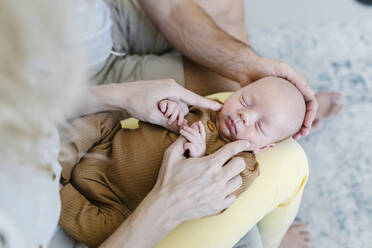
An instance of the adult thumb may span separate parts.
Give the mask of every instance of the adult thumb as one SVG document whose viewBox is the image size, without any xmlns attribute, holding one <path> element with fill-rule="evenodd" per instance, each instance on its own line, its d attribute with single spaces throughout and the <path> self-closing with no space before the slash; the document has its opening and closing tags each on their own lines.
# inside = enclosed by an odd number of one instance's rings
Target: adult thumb
<svg viewBox="0 0 372 248">
<path fill-rule="evenodd" d="M 185 158 L 184 155 L 185 150 L 184 147 L 185 142 L 186 144 L 186 139 L 182 136 L 180 135 L 176 141 L 168 147 L 166 151 L 164 156 L 167 160 L 172 162 L 173 163 L 177 161 L 179 161 Z"/>
<path fill-rule="evenodd" d="M 183 153 L 184 155 L 184 150 L 183 146 L 186 141 L 182 136 L 179 136 L 179 137 L 173 144 L 168 147 L 164 154 L 162 165 L 159 172 L 158 176 L 157 185 L 161 184 L 168 181 L 172 170 L 172 167 L 176 165 L 178 161 L 180 161 L 184 158 Z"/>
</svg>

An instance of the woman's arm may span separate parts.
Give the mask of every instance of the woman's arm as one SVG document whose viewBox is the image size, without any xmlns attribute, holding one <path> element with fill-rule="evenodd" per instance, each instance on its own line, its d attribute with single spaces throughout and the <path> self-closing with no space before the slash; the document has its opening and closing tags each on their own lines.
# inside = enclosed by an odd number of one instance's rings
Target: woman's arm
<svg viewBox="0 0 372 248">
<path fill-rule="evenodd" d="M 98 112 L 109 110 L 125 110 L 134 117 L 140 120 L 163 126 L 168 128 L 167 122 L 168 120 L 160 110 L 157 104 L 162 100 L 167 99 L 185 103 L 185 104 L 198 106 L 216 111 L 220 109 L 222 105 L 216 102 L 200 96 L 180 86 L 173 79 L 166 79 L 162 80 L 140 81 L 136 82 L 112 84 L 90 87 L 73 114 L 78 116 Z"/>
<path fill-rule="evenodd" d="M 156 244 L 160 242 L 163 237 L 181 223 L 171 217 L 176 215 L 173 209 L 167 208 L 169 197 L 165 192 L 160 192 L 157 190 L 152 190 L 135 210 L 119 227 L 99 248 L 129 248 L 133 247 L 142 248 L 153 248 Z"/>
<path fill-rule="evenodd" d="M 223 166 L 231 157 L 240 152 L 249 148 L 249 144 L 244 141 L 238 141 L 228 144 L 213 154 L 200 158 L 185 159 L 183 156 L 184 151 L 183 147 L 186 141 L 183 137 L 179 137 L 166 151 L 156 184 L 153 189 L 146 197 L 132 214 L 101 246 L 107 248 L 124 248 L 128 247 L 145 248 L 152 248 L 162 240 L 164 236 L 185 220 L 190 220 L 218 213 L 231 205 L 234 201 L 235 197 L 232 193 L 241 186 L 241 178 L 239 173 L 245 169 L 245 164 L 243 160 L 239 158 L 235 158 L 231 160 L 224 166 Z"/>
</svg>

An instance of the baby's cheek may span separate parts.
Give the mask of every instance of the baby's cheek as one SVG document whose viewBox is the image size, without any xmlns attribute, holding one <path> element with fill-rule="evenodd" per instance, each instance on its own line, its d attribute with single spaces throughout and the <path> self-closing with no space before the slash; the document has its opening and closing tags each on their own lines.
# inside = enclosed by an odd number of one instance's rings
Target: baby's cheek
<svg viewBox="0 0 372 248">
<path fill-rule="evenodd" d="M 250 144 L 250 149 L 248 150 L 252 150 L 256 149 L 256 148 L 259 144 L 257 143 L 259 143 L 257 135 L 255 135 L 251 133 L 245 133 L 243 134 L 242 134 L 238 136 L 237 137 L 238 140 L 245 140 L 249 142 Z"/>
<path fill-rule="evenodd" d="M 237 139 L 242 140 L 246 140 L 250 142 L 250 150 L 257 150 L 262 147 L 263 147 L 268 144 L 269 144 L 269 140 L 266 137 L 259 134 L 257 132 L 255 129 L 248 127 L 247 128 L 247 129 L 239 133 Z"/>
<path fill-rule="evenodd" d="M 257 132 L 250 127 L 246 127 L 243 129 L 239 130 L 237 137 L 239 139 L 243 140 L 247 140 L 251 142 L 255 142 L 256 141 L 258 137 L 257 136 Z"/>
</svg>

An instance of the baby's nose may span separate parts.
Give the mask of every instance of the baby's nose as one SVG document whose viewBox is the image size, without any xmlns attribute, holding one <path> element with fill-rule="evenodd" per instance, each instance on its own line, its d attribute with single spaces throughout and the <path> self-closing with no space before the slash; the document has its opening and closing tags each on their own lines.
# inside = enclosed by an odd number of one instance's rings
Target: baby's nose
<svg viewBox="0 0 372 248">
<path fill-rule="evenodd" d="M 248 126 L 255 122 L 255 118 L 253 113 L 248 113 L 248 111 L 239 111 L 238 114 L 239 118 L 242 122 L 244 126 Z"/>
</svg>

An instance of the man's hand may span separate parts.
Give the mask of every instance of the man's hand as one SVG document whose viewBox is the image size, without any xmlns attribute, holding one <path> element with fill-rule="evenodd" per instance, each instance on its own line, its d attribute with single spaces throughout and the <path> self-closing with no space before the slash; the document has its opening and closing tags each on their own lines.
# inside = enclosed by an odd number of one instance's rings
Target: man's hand
<svg viewBox="0 0 372 248">
<path fill-rule="evenodd" d="M 282 78 L 287 80 L 290 82 L 302 93 L 306 103 L 306 113 L 303 125 L 299 132 L 293 136 L 295 139 L 299 139 L 301 136 L 305 136 L 309 134 L 311 127 L 318 109 L 318 104 L 315 97 L 315 93 L 308 85 L 305 79 L 294 69 L 288 64 L 271 59 L 256 56 L 252 59 L 249 67 L 247 67 L 246 78 L 240 81 L 242 87 L 264 77 L 270 76 L 274 76 Z"/>
<path fill-rule="evenodd" d="M 299 132 L 293 137 L 298 139 L 303 135 L 307 135 L 310 131 L 311 125 L 315 117 L 317 106 L 313 91 L 307 85 L 306 81 L 290 66 L 284 63 L 269 59 L 259 57 L 251 48 L 249 45 L 233 37 L 223 30 L 219 28 L 216 24 L 201 6 L 197 2 L 190 0 L 183 0 L 179 1 L 167 0 L 161 2 L 149 0 L 140 0 L 139 2 L 152 22 L 168 41 L 179 51 L 193 61 L 208 68 L 213 71 L 221 75 L 238 82 L 243 86 L 261 78 L 269 76 L 276 76 L 286 79 L 294 84 L 302 93 L 305 99 L 307 107 L 307 111 L 303 126 Z"/>
</svg>

